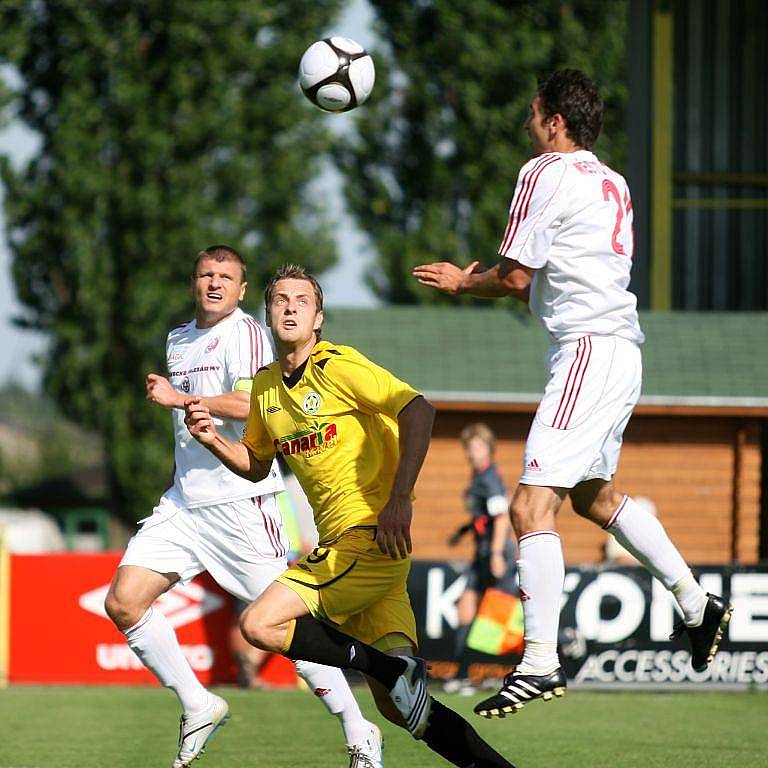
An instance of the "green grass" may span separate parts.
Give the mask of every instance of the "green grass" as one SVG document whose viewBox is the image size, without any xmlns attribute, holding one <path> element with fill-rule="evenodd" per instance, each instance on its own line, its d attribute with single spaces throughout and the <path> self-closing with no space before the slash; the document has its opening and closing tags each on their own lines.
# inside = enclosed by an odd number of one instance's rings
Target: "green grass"
<svg viewBox="0 0 768 768">
<path fill-rule="evenodd" d="M 668 694 L 570 692 L 563 701 L 530 704 L 523 712 L 504 720 L 485 721 L 471 714 L 474 699 L 438 695 L 441 700 L 464 715 L 491 744 L 521 768 L 724 768 L 765 765 L 768 742 L 768 693 L 686 693 Z M 162 689 L 38 687 L 16 687 L 0 691 L 0 768 L 170 768 L 175 752 L 178 706 L 174 695 Z M 348 765 L 339 726 L 309 694 L 299 691 L 250 692 L 230 688 L 220 692 L 228 699 L 233 715 L 226 728 L 214 738 L 199 768 L 265 766 L 271 768 L 336 768 Z M 385 734 L 385 761 L 388 767 L 449 765 L 400 730 L 377 719 Z M 374 717 L 369 694 L 361 688 L 355 689 L 366 715 Z"/>
</svg>

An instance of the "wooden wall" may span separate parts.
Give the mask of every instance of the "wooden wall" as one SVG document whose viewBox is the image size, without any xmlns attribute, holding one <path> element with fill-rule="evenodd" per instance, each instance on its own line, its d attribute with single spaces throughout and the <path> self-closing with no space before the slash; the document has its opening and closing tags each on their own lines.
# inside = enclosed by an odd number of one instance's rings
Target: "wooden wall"
<svg viewBox="0 0 768 768">
<path fill-rule="evenodd" d="M 616 478 L 618 488 L 634 497 L 645 496 L 655 503 L 659 518 L 687 561 L 694 563 L 755 563 L 759 556 L 761 469 L 759 419 L 749 417 L 645 414 L 639 408 L 629 425 Z M 524 442 L 532 414 L 495 411 L 445 410 L 439 405 L 430 451 L 417 484 L 414 523 L 414 555 L 421 559 L 466 559 L 472 555 L 469 537 L 457 547 L 449 548 L 446 542 L 451 532 L 468 519 L 463 506 L 463 493 L 470 476 L 458 436 L 463 426 L 474 421 L 483 421 L 493 428 L 498 438 L 496 462 L 511 494 L 521 471 Z M 600 562 L 607 533 L 575 514 L 567 501 L 558 517 L 567 564 Z"/>
</svg>

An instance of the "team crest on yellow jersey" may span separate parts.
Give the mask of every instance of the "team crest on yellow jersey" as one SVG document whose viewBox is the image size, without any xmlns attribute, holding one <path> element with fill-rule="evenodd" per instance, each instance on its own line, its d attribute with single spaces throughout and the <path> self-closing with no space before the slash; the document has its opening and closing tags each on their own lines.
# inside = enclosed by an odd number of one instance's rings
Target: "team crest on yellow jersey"
<svg viewBox="0 0 768 768">
<path fill-rule="evenodd" d="M 309 415 L 313 415 L 317 413 L 322 403 L 322 397 L 316 392 L 310 391 L 305 397 L 302 403 L 302 410 Z"/>
<path fill-rule="evenodd" d="M 338 440 L 337 427 L 334 422 L 315 422 L 307 429 L 274 439 L 274 445 L 276 450 L 287 456 L 302 454 L 306 457 L 316 455 L 335 446 Z"/>
</svg>

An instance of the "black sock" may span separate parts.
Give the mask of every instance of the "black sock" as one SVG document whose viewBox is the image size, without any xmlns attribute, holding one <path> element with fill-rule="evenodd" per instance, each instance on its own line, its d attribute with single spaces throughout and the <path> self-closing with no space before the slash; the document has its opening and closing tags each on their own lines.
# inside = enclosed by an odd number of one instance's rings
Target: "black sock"
<svg viewBox="0 0 768 768">
<path fill-rule="evenodd" d="M 434 751 L 456 766 L 463 768 L 515 768 L 512 764 L 490 747 L 462 717 L 433 699 L 428 728 L 421 739 Z"/>
<path fill-rule="evenodd" d="M 308 661 L 344 669 L 354 669 L 377 680 L 391 690 L 397 679 L 406 670 L 406 664 L 402 659 L 384 654 L 376 649 L 340 632 L 329 625 L 309 616 L 304 616 L 295 620 L 295 627 L 292 641 L 288 650 L 284 655 L 291 659 Z"/>
<path fill-rule="evenodd" d="M 455 640 L 454 655 L 459 661 L 459 665 L 455 677 L 459 679 L 467 678 L 468 674 L 468 654 L 466 646 L 466 641 L 472 624 L 463 624 L 458 627 L 456 631 Z"/>
</svg>

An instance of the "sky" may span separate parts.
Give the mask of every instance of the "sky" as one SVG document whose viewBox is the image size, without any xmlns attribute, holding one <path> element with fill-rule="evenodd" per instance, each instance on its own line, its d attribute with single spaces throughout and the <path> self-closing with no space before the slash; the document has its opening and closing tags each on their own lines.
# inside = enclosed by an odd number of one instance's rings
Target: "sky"
<svg viewBox="0 0 768 768">
<path fill-rule="evenodd" d="M 319 277 L 323 283 L 327 306 L 374 306 L 378 301 L 364 283 L 364 276 L 374 263 L 374 254 L 369 240 L 363 233 L 356 229 L 342 199 L 340 174 L 329 167 L 318 181 L 318 188 L 327 196 L 330 219 L 336 222 L 339 261 L 336 266 Z M 41 369 L 36 359 L 44 358 L 48 346 L 45 334 L 19 328 L 12 321 L 24 312 L 18 299 L 12 277 L 3 210 L 0 204 L 0 336 L 4 340 L 0 347 L 0 384 L 17 383 L 31 390 L 38 390 L 41 378 Z M 376 40 L 372 30 L 373 13 L 366 0 L 350 0 L 348 7 L 333 29 L 322 32 L 319 37 L 336 34 L 352 38 L 368 49 Z M 39 142 L 34 134 L 18 122 L 0 132 L 0 152 L 9 154 L 15 167 L 23 166 L 36 151 Z M 330 115 L 326 117 L 341 133 L 348 128 L 351 115 Z"/>
</svg>

